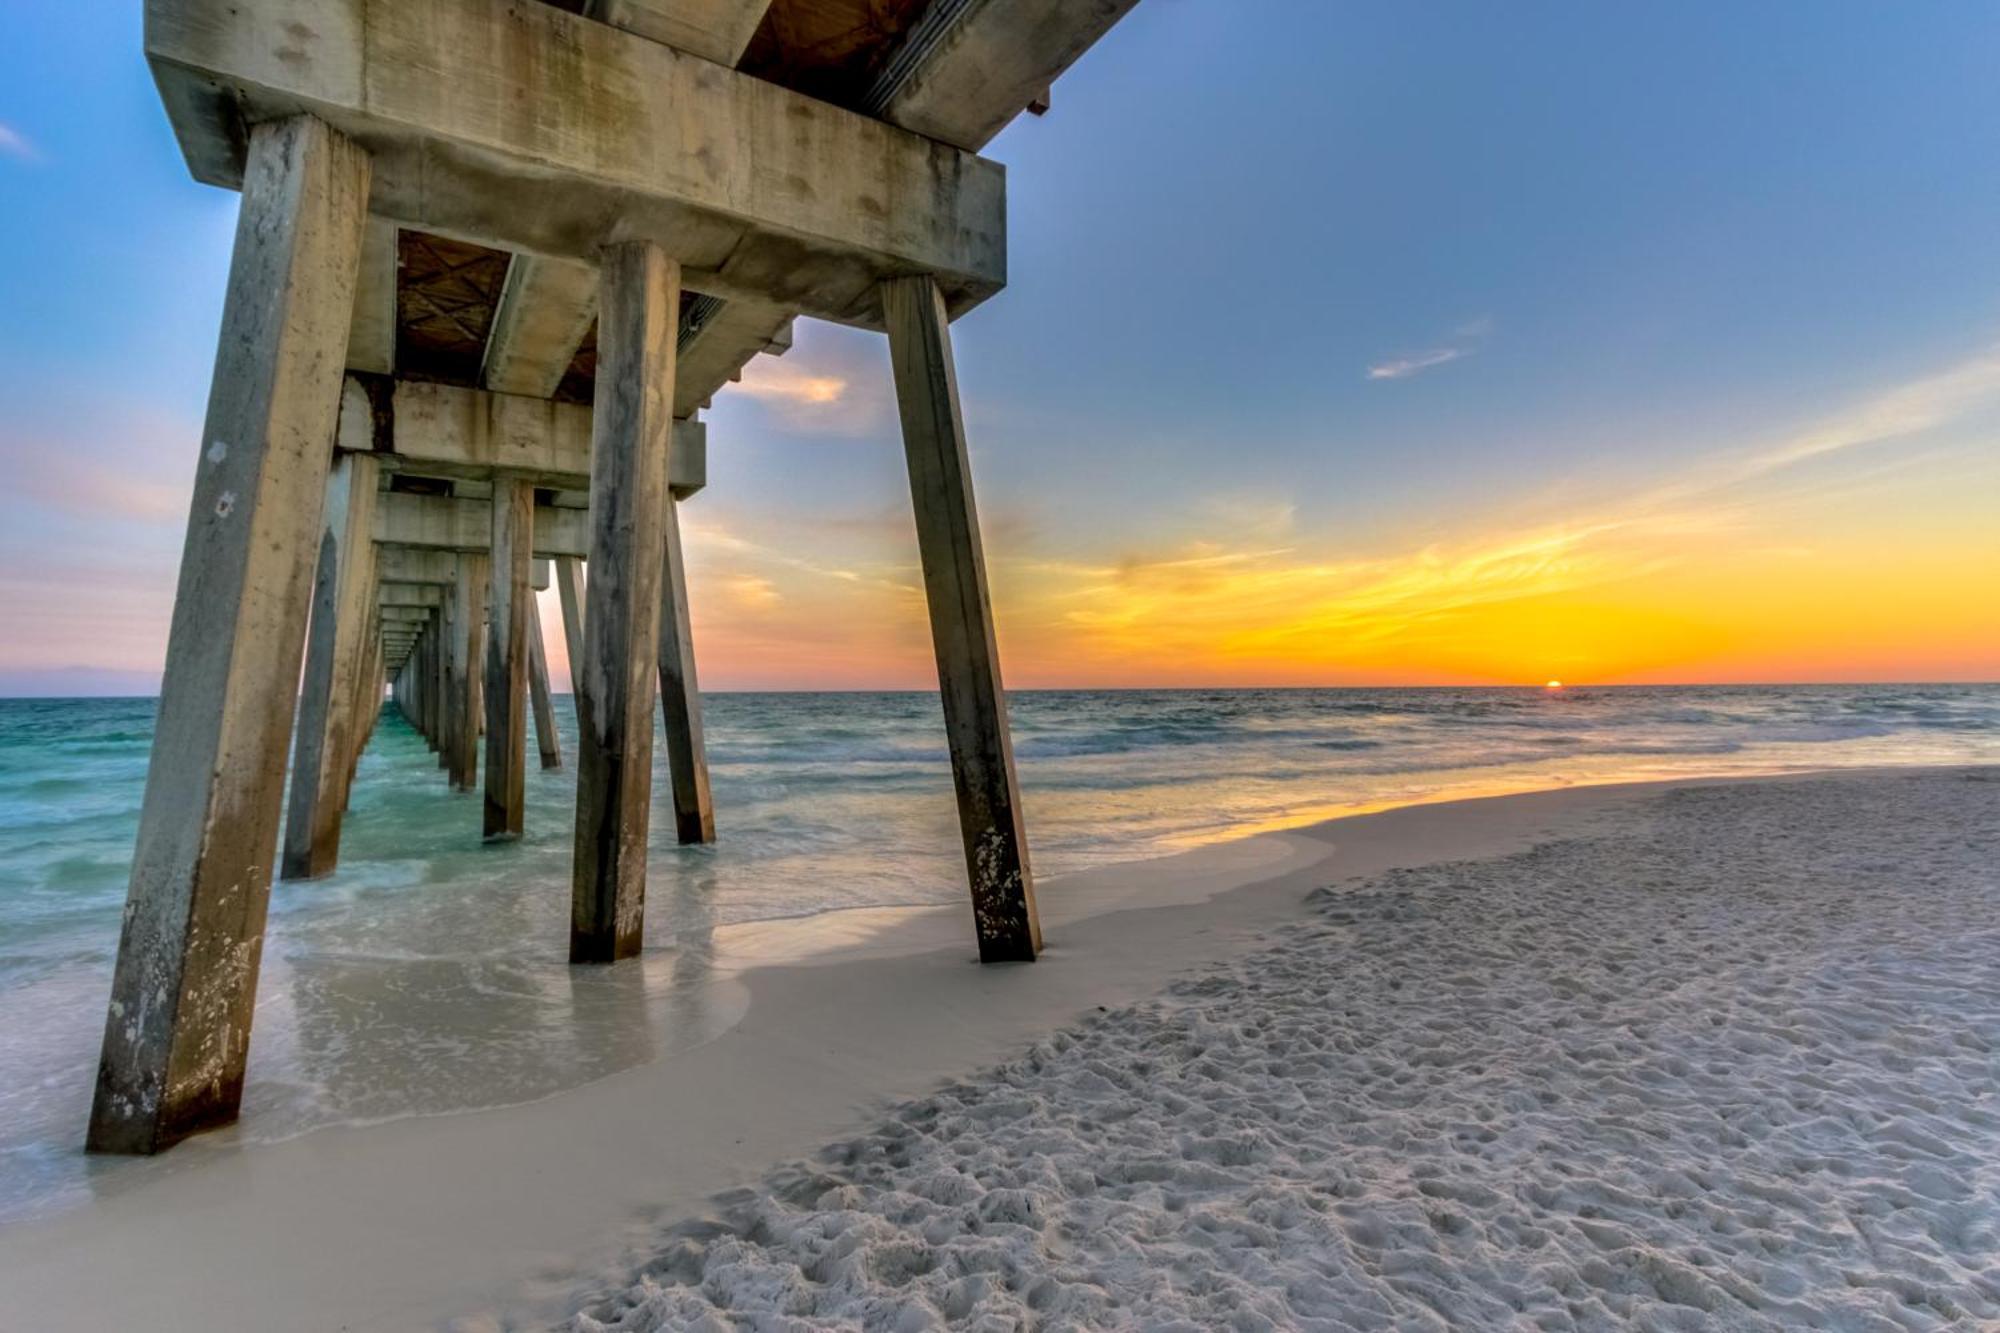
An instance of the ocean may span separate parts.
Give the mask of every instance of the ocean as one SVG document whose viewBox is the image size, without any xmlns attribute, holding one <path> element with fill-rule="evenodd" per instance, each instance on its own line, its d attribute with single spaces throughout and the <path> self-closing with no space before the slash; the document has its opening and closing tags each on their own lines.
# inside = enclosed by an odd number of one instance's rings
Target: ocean
<svg viewBox="0 0 2000 1333">
<path fill-rule="evenodd" d="M 566 966 L 572 772 L 530 769 L 526 836 L 516 844 L 482 845 L 478 795 L 449 793 L 434 757 L 391 709 L 360 765 L 335 876 L 273 888 L 240 1139 L 278 1139 L 326 1125 L 459 1111 L 537 1099 L 701 1039 L 732 1019 L 703 971 L 713 932 L 723 925 L 872 907 L 964 903 L 964 880 L 939 703 L 933 694 L 712 694 L 704 699 L 719 843 L 681 849 L 655 803 L 645 960 L 610 970 Z M 1028 692 L 1010 698 L 1034 869 L 1045 896 L 1060 894 L 1062 873 L 1388 805 L 1574 784 L 1850 766 L 2000 762 L 2000 685 Z M 0 1221 L 49 1210 L 114 1180 L 117 1166 L 87 1163 L 80 1151 L 153 723 L 152 699 L 0 700 Z M 565 757 L 575 754 L 574 710 L 557 697 Z M 656 746 L 656 793 L 666 789 L 663 747 Z"/>
</svg>

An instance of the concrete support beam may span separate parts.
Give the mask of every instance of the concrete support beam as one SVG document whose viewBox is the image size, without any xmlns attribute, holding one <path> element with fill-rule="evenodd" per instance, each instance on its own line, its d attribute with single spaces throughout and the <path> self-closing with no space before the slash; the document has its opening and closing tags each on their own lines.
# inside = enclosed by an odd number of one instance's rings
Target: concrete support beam
<svg viewBox="0 0 2000 1333">
<path fill-rule="evenodd" d="M 347 779 L 365 720 L 359 713 L 369 636 L 375 631 L 372 511 L 378 490 L 377 467 L 370 456 L 337 457 L 327 483 L 325 513 L 311 613 L 281 866 L 284 879 L 316 878 L 332 872 L 337 864 L 341 819 L 346 803 Z"/>
<path fill-rule="evenodd" d="M 735 67 L 761 22 L 771 0 L 587 0 L 583 12 L 597 20 L 727 67 Z"/>
<path fill-rule="evenodd" d="M 384 585 L 431 585 L 442 588 L 456 582 L 456 556 L 451 550 L 401 547 L 378 542 L 376 554 L 377 580 Z"/>
<path fill-rule="evenodd" d="M 479 736 L 483 714 L 483 667 L 489 559 L 486 554 L 466 552 L 460 555 L 460 574 L 451 602 L 453 621 L 449 646 L 449 672 L 453 717 L 449 738 L 448 773 L 453 790 L 471 791 L 479 779 Z"/>
<path fill-rule="evenodd" d="M 634 242 L 607 247 L 602 256 L 595 415 L 592 448 L 590 589 L 585 608 L 581 665 L 576 681 L 580 722 L 570 961 L 607 962 L 636 955 L 641 947 L 652 756 L 651 712 L 673 419 L 671 413 L 680 276 L 679 266 L 653 243 Z"/>
<path fill-rule="evenodd" d="M 240 1100 L 303 644 L 319 538 L 327 466 L 369 192 L 369 159 L 319 120 L 298 117 L 259 125 L 248 136 L 241 205 L 168 645 L 163 681 L 88 1137 L 94 1152 L 150 1153 L 235 1116 Z"/>
<path fill-rule="evenodd" d="M 1031 104 L 1044 99 L 1053 81 L 1132 8 L 1135 0 L 937 0 L 884 70 L 867 101 L 867 111 L 926 137 L 975 152 Z"/>
<path fill-rule="evenodd" d="M 380 586 L 377 603 L 382 607 L 428 608 L 442 605 L 443 593 L 441 586 L 426 584 L 385 583 Z"/>
<path fill-rule="evenodd" d="M 584 601 L 581 562 L 568 558 L 559 558 L 553 563 L 562 614 L 566 656 L 572 678 L 572 697 L 580 722 L 582 692 L 575 682 L 582 670 Z"/>
<path fill-rule="evenodd" d="M 721 298 L 760 297 L 824 318 L 873 327 L 879 323 L 878 281 L 904 272 L 934 273 L 954 315 L 1005 285 L 1005 179 L 999 164 L 554 7 L 495 0 L 320 0 L 304 11 L 297 0 L 147 0 L 145 36 L 154 77 L 195 178 L 229 186 L 240 176 L 244 124 L 306 108 L 361 141 L 375 157 L 374 211 L 409 226 L 529 253 L 589 261 L 604 244 L 648 238 L 689 269 L 694 289 Z"/>
<path fill-rule="evenodd" d="M 920 275 L 884 283 L 883 299 L 931 623 L 982 962 L 1030 961 L 1040 950 L 1040 932 L 1008 722 L 945 306 L 934 283 Z"/>
<path fill-rule="evenodd" d="M 376 505 L 375 536 L 378 543 L 447 551 L 487 551 L 491 538 L 491 503 L 488 499 L 426 495 L 391 491 L 382 493 Z M 588 553 L 590 516 L 582 509 L 542 506 L 536 512 L 534 555 L 579 557 Z"/>
<path fill-rule="evenodd" d="M 555 720 L 542 626 L 537 599 L 530 597 L 527 602 L 529 617 L 529 669 L 530 699 L 534 716 L 541 767 L 545 770 L 560 769 L 562 765 L 560 737 Z"/>
<path fill-rule="evenodd" d="M 418 381 L 399 381 L 353 373 L 344 383 L 338 442 L 344 452 L 374 452 L 388 469 L 426 476 L 485 481 L 498 474 L 519 477 L 546 489 L 588 491 L 592 408 L 582 405 Z M 705 426 L 695 419 L 676 422 L 673 473 L 669 481 L 677 494 L 691 495 L 705 486 Z"/>
<path fill-rule="evenodd" d="M 705 844 L 716 840 L 699 693 L 676 502 L 670 499 L 665 509 L 665 532 L 661 577 L 661 602 L 658 630 L 658 672 L 660 700 L 668 752 L 677 837 L 681 844 Z"/>
<path fill-rule="evenodd" d="M 387 375 L 394 370 L 398 325 L 398 228 L 385 218 L 369 217 L 365 230 L 345 363 L 351 369 Z"/>
<path fill-rule="evenodd" d="M 683 341 L 678 348 L 674 413 L 684 418 L 707 405 L 714 394 L 739 376 L 744 364 L 758 354 L 782 355 L 790 346 L 792 322 L 797 309 L 764 300 L 740 299 L 727 301 Z"/>
<path fill-rule="evenodd" d="M 492 391 L 546 399 L 554 396 L 597 314 L 597 274 L 591 266 L 579 262 L 525 254 L 516 256 L 511 263 L 485 351 L 480 383 Z"/>
<path fill-rule="evenodd" d="M 534 506 L 532 489 L 526 482 L 512 481 L 499 484 L 492 505 L 493 518 L 485 684 L 486 749 L 483 836 L 488 839 L 517 839 L 523 831 L 530 618 L 532 595 L 529 585 Z"/>
</svg>

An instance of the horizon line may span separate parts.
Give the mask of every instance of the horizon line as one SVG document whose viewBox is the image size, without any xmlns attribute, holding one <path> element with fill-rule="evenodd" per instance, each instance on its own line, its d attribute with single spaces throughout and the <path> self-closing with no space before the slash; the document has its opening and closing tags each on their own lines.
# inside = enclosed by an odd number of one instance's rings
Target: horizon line
<svg viewBox="0 0 2000 1333">
<path fill-rule="evenodd" d="M 1036 686 L 1005 689 L 1007 695 L 1075 693 L 1177 693 L 1220 692 L 1241 693 L 1499 690 L 1551 693 L 1550 683 L 1486 683 L 1248 685 L 1238 684 L 1186 685 L 1116 685 Z M 1897 688 L 2000 688 L 2000 679 L 1961 679 L 1913 678 L 1864 680 L 1750 680 L 1650 682 L 1558 682 L 1561 692 L 1662 689 Z M 703 696 L 786 694 L 810 695 L 939 694 L 938 687 L 788 687 L 700 689 Z M 0 694 L 0 702 L 57 702 L 158 700 L 156 692 L 143 694 Z M 575 690 L 550 691 L 553 696 L 572 697 Z"/>
</svg>

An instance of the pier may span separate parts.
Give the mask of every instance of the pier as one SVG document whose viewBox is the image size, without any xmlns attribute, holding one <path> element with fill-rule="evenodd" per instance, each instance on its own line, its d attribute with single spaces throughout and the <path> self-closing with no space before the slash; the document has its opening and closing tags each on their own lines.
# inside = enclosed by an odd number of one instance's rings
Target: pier
<svg viewBox="0 0 2000 1333">
<path fill-rule="evenodd" d="M 715 839 L 678 510 L 707 484 L 706 407 L 756 355 L 783 354 L 800 315 L 883 332 L 889 343 L 980 959 L 1033 960 L 1040 935 L 949 326 L 1006 285 L 1005 171 L 979 151 L 1020 112 L 1047 110 L 1051 83 L 1136 0 L 147 0 L 146 57 L 190 171 L 243 195 L 176 599 L 88 1141 L 94 1151 L 151 1154 L 238 1113 L 271 883 L 332 872 L 354 772 L 388 692 L 454 789 L 483 796 L 464 836 L 505 842 L 522 834 L 530 730 L 540 765 L 576 771 L 570 960 L 609 964 L 639 952 L 652 806 L 664 800 L 681 843 Z M 560 750 L 534 592 L 558 590 L 578 715 L 577 752 Z M 670 791 L 651 790 L 656 712 L 666 739 Z"/>
</svg>

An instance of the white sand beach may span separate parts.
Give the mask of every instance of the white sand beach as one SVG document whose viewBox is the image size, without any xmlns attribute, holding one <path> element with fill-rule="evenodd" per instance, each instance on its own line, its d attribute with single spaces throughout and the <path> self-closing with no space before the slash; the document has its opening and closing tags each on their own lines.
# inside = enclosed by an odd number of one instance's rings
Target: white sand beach
<svg viewBox="0 0 2000 1333">
<path fill-rule="evenodd" d="M 1034 966 L 975 967 L 953 911 L 884 912 L 717 932 L 712 987 L 733 1020 L 708 1042 L 528 1106 L 319 1132 L 259 1147 L 214 1134 L 113 1180 L 85 1207 L 0 1233 L 0 1323 L 10 1328 L 935 1328 L 1990 1328 L 2000 1308 L 2000 772 L 1985 768 L 1579 789 L 1389 811 L 1051 883 L 1045 897 L 1051 948 Z"/>
</svg>

